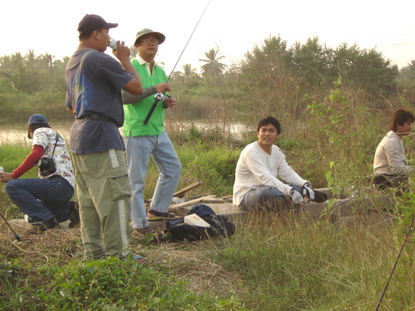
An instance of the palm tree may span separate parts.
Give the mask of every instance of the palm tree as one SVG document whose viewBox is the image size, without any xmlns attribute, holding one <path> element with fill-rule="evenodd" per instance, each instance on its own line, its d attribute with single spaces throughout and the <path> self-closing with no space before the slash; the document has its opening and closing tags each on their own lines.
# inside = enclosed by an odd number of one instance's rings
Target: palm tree
<svg viewBox="0 0 415 311">
<path fill-rule="evenodd" d="M 184 81 L 185 80 L 193 78 L 198 77 L 198 75 L 196 71 L 196 69 L 192 68 L 192 65 L 190 64 L 186 64 L 182 66 L 182 71 L 175 71 L 172 76 L 173 79 Z"/>
<path fill-rule="evenodd" d="M 192 66 L 191 64 L 186 64 L 182 66 L 183 72 L 183 77 L 185 78 L 189 78 L 193 77 L 197 75 L 196 71 Z"/>
<path fill-rule="evenodd" d="M 219 48 L 215 50 L 213 47 L 212 49 L 207 52 L 205 52 L 206 59 L 198 59 L 201 61 L 205 63 L 205 64 L 201 66 L 202 74 L 203 77 L 211 76 L 215 76 L 222 75 L 226 65 L 220 62 L 220 60 L 224 58 L 224 56 L 218 56 L 219 52 Z"/>
</svg>

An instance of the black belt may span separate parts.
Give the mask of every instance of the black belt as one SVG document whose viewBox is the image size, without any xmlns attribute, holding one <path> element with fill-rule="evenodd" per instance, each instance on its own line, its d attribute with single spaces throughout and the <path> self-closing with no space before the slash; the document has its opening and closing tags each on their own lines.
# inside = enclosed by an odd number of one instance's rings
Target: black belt
<svg viewBox="0 0 415 311">
<path fill-rule="evenodd" d="M 79 119 L 94 120 L 97 120 L 109 122 L 116 123 L 116 122 L 113 118 L 103 115 L 94 113 L 94 114 L 85 115 L 75 119 Z"/>
</svg>

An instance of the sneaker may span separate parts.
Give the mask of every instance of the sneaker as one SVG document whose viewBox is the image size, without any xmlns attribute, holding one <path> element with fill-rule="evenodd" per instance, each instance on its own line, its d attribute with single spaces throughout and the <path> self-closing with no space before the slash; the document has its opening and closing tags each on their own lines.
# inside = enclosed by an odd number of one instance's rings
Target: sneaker
<svg viewBox="0 0 415 311">
<path fill-rule="evenodd" d="M 54 217 L 49 220 L 45 222 L 41 223 L 32 224 L 32 229 L 28 230 L 26 233 L 26 235 L 40 234 L 46 231 L 56 227 L 59 226 L 59 221 Z"/>
<path fill-rule="evenodd" d="M 70 221 L 69 226 L 69 228 L 74 228 L 79 226 L 80 225 L 80 221 L 79 208 L 77 202 L 71 201 L 69 203 L 69 211 L 68 220 Z"/>
</svg>

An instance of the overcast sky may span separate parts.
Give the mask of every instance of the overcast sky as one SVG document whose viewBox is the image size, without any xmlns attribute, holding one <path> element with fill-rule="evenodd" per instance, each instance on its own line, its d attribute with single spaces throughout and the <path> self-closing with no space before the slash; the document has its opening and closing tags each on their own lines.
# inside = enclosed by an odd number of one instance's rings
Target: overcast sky
<svg viewBox="0 0 415 311">
<path fill-rule="evenodd" d="M 219 48 L 227 64 L 238 62 L 243 58 L 244 54 L 270 36 L 281 36 L 290 46 L 297 41 L 304 44 L 308 38 L 319 36 L 320 43 L 334 48 L 344 41 L 351 45 L 355 43 L 362 49 L 370 49 L 374 48 L 401 68 L 415 58 L 415 39 L 414 0 L 377 1 L 371 0 L 350 0 L 346 1 L 324 0 L 211 0 L 201 21 L 178 64 L 176 70 L 189 63 L 198 69 L 201 64 L 198 59 L 204 58 L 204 53 L 212 48 Z M 133 45 L 136 32 L 143 28 L 149 28 L 166 34 L 166 41 L 160 46 L 157 60 L 165 63 L 167 75 L 171 71 L 209 0 L 178 0 L 120 1 L 74 0 L 66 2 L 46 0 L 32 1 L 6 1 L 1 4 L 0 18 L 1 42 L 0 56 L 13 54 L 17 52 L 25 54 L 31 49 L 38 55 L 49 53 L 59 59 L 73 54 L 78 44 L 77 25 L 85 14 L 99 14 L 108 22 L 114 22 L 119 24 L 118 28 L 110 29 L 110 35 L 116 39 L 125 41 L 127 45 Z"/>
</svg>

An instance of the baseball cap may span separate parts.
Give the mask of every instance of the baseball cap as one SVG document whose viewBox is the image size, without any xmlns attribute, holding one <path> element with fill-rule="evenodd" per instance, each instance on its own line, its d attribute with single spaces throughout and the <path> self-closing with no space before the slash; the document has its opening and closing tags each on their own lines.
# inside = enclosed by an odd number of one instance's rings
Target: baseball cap
<svg viewBox="0 0 415 311">
<path fill-rule="evenodd" d="M 94 30 L 102 28 L 108 28 L 108 29 L 117 27 L 119 25 L 116 23 L 108 23 L 100 16 L 92 14 L 86 14 L 80 22 L 78 26 L 78 30 L 80 33 L 84 33 L 91 32 Z"/>
<path fill-rule="evenodd" d="M 34 114 L 29 118 L 28 123 L 27 125 L 29 126 L 33 124 L 48 124 L 48 120 L 44 115 L 40 114 Z"/>
<path fill-rule="evenodd" d="M 162 44 L 165 40 L 165 35 L 161 34 L 163 33 L 153 31 L 153 30 L 146 28 L 144 29 L 139 31 L 136 35 L 136 37 L 134 45 L 136 45 L 138 40 L 142 37 L 148 34 L 152 34 L 156 36 L 159 41 L 159 44 Z"/>
</svg>

